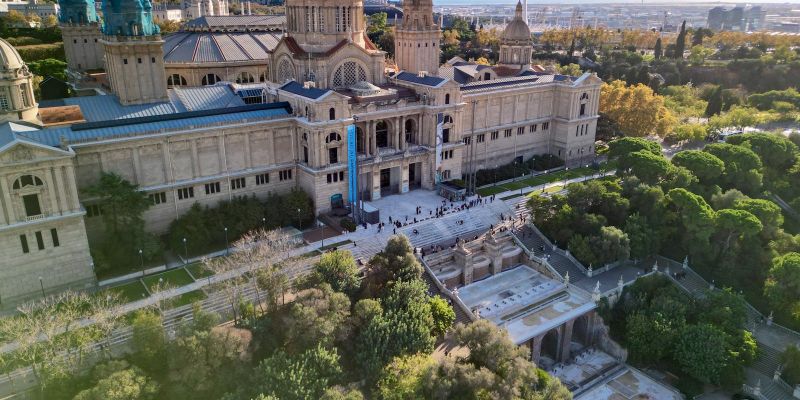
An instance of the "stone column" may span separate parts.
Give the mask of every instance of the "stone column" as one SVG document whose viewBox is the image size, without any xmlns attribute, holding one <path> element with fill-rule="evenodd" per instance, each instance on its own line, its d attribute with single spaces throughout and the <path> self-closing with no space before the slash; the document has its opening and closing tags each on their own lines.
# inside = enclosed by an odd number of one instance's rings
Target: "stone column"
<svg viewBox="0 0 800 400">
<path fill-rule="evenodd" d="M 402 128 L 401 123 L 401 117 L 395 117 L 395 124 L 396 128 L 394 137 L 395 135 L 396 140 L 394 148 L 398 150 L 402 150 L 404 148 L 404 144 L 405 140 L 404 140 Z"/>
<path fill-rule="evenodd" d="M 53 215 L 58 214 L 59 209 L 57 203 L 57 193 L 55 185 L 52 178 L 52 171 L 49 167 L 44 173 L 45 177 L 45 183 L 47 188 L 46 192 L 49 197 L 50 205 L 50 210 L 45 214 Z"/>
<path fill-rule="evenodd" d="M 400 120 L 400 132 L 401 148 L 402 150 L 406 150 L 408 148 L 408 144 L 406 140 L 405 130 L 406 118 L 405 116 L 402 116 Z"/>
<path fill-rule="evenodd" d="M 18 221 L 14 211 L 14 205 L 11 200 L 10 193 L 7 182 L 7 176 L 2 176 L 0 179 L 0 192 L 2 192 L 8 215 L 8 223 L 12 224 Z"/>
<path fill-rule="evenodd" d="M 457 265 L 462 268 L 462 277 L 464 285 L 472 284 L 473 274 L 473 255 L 469 251 L 464 248 L 464 243 L 460 239 L 454 252 L 454 258 Z"/>
<path fill-rule="evenodd" d="M 199 177 L 199 160 L 197 146 L 197 140 L 191 140 L 191 146 L 192 166 L 192 170 L 193 178 Z M 272 136 L 268 134 L 268 142 Z"/>
<path fill-rule="evenodd" d="M 377 123 L 377 122 L 373 120 L 369 122 L 370 129 L 369 127 L 370 142 L 370 154 L 374 156 L 378 154 L 377 149 L 376 127 Z"/>
<path fill-rule="evenodd" d="M 59 199 L 60 214 L 62 214 L 69 211 L 66 194 L 64 186 L 64 169 L 62 166 L 58 166 L 53 169 L 54 179 Z"/>
<path fill-rule="evenodd" d="M 74 211 L 80 210 L 81 206 L 80 204 L 78 192 L 76 184 L 76 177 L 74 167 L 72 164 L 66 166 L 66 172 L 65 176 L 67 188 L 70 197 L 72 201 L 72 206 L 71 210 Z"/>
<path fill-rule="evenodd" d="M 573 319 L 562 326 L 562 330 L 560 343 L 559 356 L 559 361 L 563 362 L 569 359 L 570 355 L 570 346 L 572 337 L 572 333 L 575 320 Z"/>
<path fill-rule="evenodd" d="M 540 358 L 543 335 L 539 335 L 532 339 L 531 350 L 531 361 L 537 364 Z"/>
</svg>

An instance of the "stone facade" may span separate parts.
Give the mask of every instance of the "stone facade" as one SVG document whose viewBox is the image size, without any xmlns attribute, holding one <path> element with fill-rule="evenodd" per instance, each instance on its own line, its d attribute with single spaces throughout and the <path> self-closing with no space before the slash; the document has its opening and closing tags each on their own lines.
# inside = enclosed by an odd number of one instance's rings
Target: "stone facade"
<svg viewBox="0 0 800 400">
<path fill-rule="evenodd" d="M 395 60 L 399 70 L 415 73 L 423 71 L 434 74 L 438 71 L 439 63 L 439 44 L 441 33 L 440 27 L 433 20 L 433 5 L 431 0 L 412 0 L 403 2 L 403 21 L 395 29 Z"/>
<path fill-rule="evenodd" d="M 69 288 L 80 288 L 91 287 L 95 282 L 83 218 L 84 212 L 79 201 L 73 165 L 74 153 L 58 149 L 46 148 L 37 144 L 16 140 L 0 149 L 0 251 L 4 255 L 0 261 L 0 306 L 21 301 L 28 298 Z"/>
<path fill-rule="evenodd" d="M 84 71 L 104 68 L 104 49 L 101 41 L 102 35 L 97 23 L 85 24 L 69 24 L 61 23 L 60 27 L 63 39 L 65 53 L 69 69 L 75 71 Z"/>
<path fill-rule="evenodd" d="M 105 64 L 112 90 L 122 105 L 141 104 L 168 101 L 167 90 L 167 80 L 164 66 L 162 49 L 163 41 L 159 35 L 130 37 L 118 36 L 104 36 L 102 40 L 105 56 Z"/>
</svg>

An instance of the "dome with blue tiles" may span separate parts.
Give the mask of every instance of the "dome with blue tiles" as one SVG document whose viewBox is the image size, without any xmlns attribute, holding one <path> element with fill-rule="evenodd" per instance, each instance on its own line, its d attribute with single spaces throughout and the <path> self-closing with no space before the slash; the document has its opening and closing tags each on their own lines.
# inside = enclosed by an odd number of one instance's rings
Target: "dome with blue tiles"
<svg viewBox="0 0 800 400">
<path fill-rule="evenodd" d="M 98 22 L 98 18 L 95 7 L 95 2 L 92 0 L 59 0 L 59 22 L 65 24 L 71 24 L 80 25 L 96 23 Z"/>
</svg>

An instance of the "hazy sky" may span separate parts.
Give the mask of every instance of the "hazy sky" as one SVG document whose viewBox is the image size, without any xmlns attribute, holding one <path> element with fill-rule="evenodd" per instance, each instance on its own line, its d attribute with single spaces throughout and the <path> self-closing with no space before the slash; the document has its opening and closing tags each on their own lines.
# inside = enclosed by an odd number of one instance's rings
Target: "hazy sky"
<svg viewBox="0 0 800 400">
<path fill-rule="evenodd" d="M 761 3 L 794 4 L 800 5 L 800 0 L 763 0 L 755 2 L 751 2 L 732 0 L 713 1 L 703 0 L 674 0 L 670 1 L 660 0 L 644 0 L 644 3 L 640 0 L 619 0 L 615 1 L 603 0 L 567 0 L 555 1 L 529 0 L 528 4 L 533 5 L 545 4 L 549 5 L 566 4 L 572 5 L 579 4 L 604 4 L 625 3 L 629 4 L 633 3 L 638 4 L 679 4 L 700 3 L 712 5 L 715 4 L 757 4 Z M 516 3 L 516 1 L 502 0 L 434 0 L 434 5 L 472 4 L 507 4 Z"/>
</svg>

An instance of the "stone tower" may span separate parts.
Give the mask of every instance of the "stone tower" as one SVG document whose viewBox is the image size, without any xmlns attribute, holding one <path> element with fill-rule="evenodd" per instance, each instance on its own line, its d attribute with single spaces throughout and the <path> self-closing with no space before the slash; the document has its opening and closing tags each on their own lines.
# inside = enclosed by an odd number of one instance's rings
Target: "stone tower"
<svg viewBox="0 0 800 400">
<path fill-rule="evenodd" d="M 139 104 L 168 101 L 166 77 L 163 58 L 163 43 L 158 26 L 154 23 L 152 15 L 152 3 L 148 0 L 104 0 L 102 4 L 104 18 L 102 42 L 105 50 L 105 63 L 109 81 L 113 90 L 122 105 Z"/>
<path fill-rule="evenodd" d="M 416 73 L 423 71 L 433 75 L 437 74 L 439 65 L 439 45 L 441 33 L 440 26 L 436 25 L 433 19 L 433 9 L 432 0 L 403 0 L 403 19 L 401 24 L 395 27 L 395 60 L 400 70 Z"/>
<path fill-rule="evenodd" d="M 0 37 L 0 123 L 7 121 L 24 121 L 38 123 L 38 106 L 33 95 L 32 80 L 33 76 L 14 47 Z"/>
<path fill-rule="evenodd" d="M 75 178 L 74 159 L 75 153 L 70 149 L 46 146 L 32 138 L 41 132 L 36 126 L 38 109 L 31 86 L 31 74 L 15 49 L 6 40 L 0 39 L 0 255 L 0 309 L 6 309 L 24 300 L 67 289 L 84 289 L 93 286 L 95 281 L 83 218 L 85 213 L 79 202 Z"/>
<path fill-rule="evenodd" d="M 532 42 L 530 29 L 525 20 L 523 14 L 523 8 L 521 2 L 518 2 L 516 8 L 514 19 L 507 25 L 501 37 L 500 46 L 499 64 L 525 67 L 530 65 L 532 54 Z"/>
<path fill-rule="evenodd" d="M 103 53 L 103 48 L 100 41 L 102 37 L 95 8 L 95 0 L 59 0 L 59 24 L 62 34 L 66 58 L 69 70 L 81 71 L 104 68 Z"/>
</svg>

